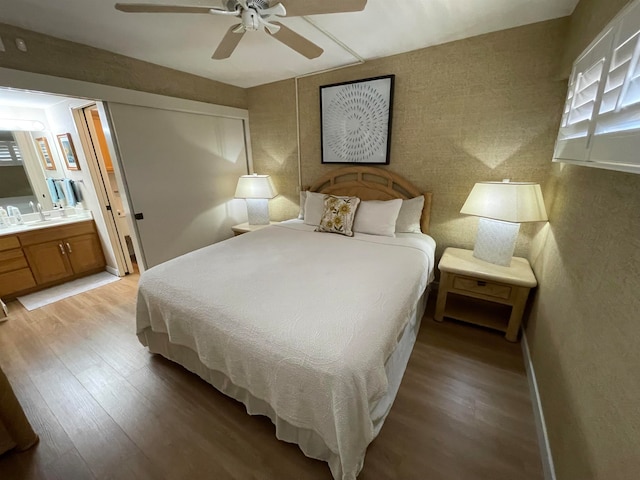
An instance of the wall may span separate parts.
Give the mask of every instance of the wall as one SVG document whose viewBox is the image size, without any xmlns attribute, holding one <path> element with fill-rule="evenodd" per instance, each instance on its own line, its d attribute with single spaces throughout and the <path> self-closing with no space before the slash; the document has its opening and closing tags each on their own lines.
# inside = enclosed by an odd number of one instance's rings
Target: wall
<svg viewBox="0 0 640 480">
<path fill-rule="evenodd" d="M 255 173 L 272 175 L 274 183 L 279 195 L 268 203 L 272 219 L 281 220 L 297 217 L 299 201 L 298 188 L 298 163 L 297 130 L 295 96 L 295 80 L 291 79 L 248 89 L 249 123 L 251 128 L 253 165 Z"/>
<path fill-rule="evenodd" d="M 0 23 L 0 35 L 3 39 L 7 51 L 0 54 L 0 67 L 26 71 L 73 79 L 199 101 L 215 104 L 243 108 L 247 106 L 246 93 L 244 89 L 106 51 L 12 26 Z M 28 47 L 28 53 L 18 51 L 13 41 L 16 37 L 24 39 Z"/>
<path fill-rule="evenodd" d="M 392 73 L 396 75 L 390 162 L 389 169 L 406 177 L 423 190 L 434 192 L 431 233 L 438 240 L 438 256 L 447 245 L 472 248 L 478 219 L 460 216 L 459 211 L 475 181 L 509 178 L 513 180 L 545 182 L 550 170 L 550 162 L 567 84 L 556 76 L 559 66 L 558 45 L 564 45 L 568 19 L 559 19 L 494 33 L 367 62 L 361 65 L 299 79 L 300 142 L 302 185 L 307 185 L 333 167 L 321 164 L 320 135 L 319 86 Z M 274 219 L 290 218 L 298 212 L 292 203 L 297 203 L 295 93 L 295 81 L 286 81 L 250 89 L 248 98 L 255 170 L 275 175 L 286 201 L 270 203 Z M 538 227 L 526 227 L 515 253 L 523 255 L 528 251 L 529 237 Z"/>
<path fill-rule="evenodd" d="M 555 163 L 545 194 L 550 203 L 548 228 L 533 242 L 543 244 L 534 256 L 534 269 L 540 283 L 527 328 L 527 335 L 535 369 L 558 480 L 600 479 L 605 480 L 637 479 L 640 468 L 640 415 L 637 410 L 640 393 L 640 274 L 640 175 L 608 171 Z M 625 4 L 625 0 L 581 0 L 571 18 L 566 54 L 570 64 Z M 570 72 L 570 66 L 565 65 L 564 72 Z"/>
</svg>

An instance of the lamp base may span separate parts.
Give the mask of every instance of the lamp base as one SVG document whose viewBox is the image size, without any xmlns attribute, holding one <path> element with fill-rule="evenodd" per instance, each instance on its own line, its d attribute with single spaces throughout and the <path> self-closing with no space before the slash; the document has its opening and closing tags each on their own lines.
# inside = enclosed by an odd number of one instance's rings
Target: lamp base
<svg viewBox="0 0 640 480">
<path fill-rule="evenodd" d="M 246 199 L 248 218 L 248 223 L 251 225 L 269 225 L 269 218 L 268 199 Z"/>
<path fill-rule="evenodd" d="M 519 223 L 506 222 L 502 221 L 485 218 L 479 218 L 478 228 L 473 256 L 481 260 L 491 263 L 503 266 L 510 266 L 520 226 Z"/>
</svg>

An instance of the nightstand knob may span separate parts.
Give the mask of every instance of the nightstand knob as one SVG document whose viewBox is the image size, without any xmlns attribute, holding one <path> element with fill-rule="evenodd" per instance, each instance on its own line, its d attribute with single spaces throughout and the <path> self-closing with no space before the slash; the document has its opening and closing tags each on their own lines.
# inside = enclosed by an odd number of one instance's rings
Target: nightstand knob
<svg viewBox="0 0 640 480">
<path fill-rule="evenodd" d="M 487 284 L 487 282 L 486 281 L 482 281 L 478 280 L 477 283 L 478 286 L 486 286 Z"/>
</svg>

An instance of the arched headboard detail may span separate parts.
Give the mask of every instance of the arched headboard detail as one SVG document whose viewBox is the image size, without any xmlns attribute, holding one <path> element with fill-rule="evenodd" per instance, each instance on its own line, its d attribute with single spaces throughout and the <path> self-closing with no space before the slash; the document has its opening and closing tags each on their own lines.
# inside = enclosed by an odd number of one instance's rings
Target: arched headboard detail
<svg viewBox="0 0 640 480">
<path fill-rule="evenodd" d="M 409 199 L 422 195 L 425 199 L 421 220 L 421 228 L 423 233 L 429 233 L 429 228 L 432 196 L 431 192 L 425 193 L 421 192 L 410 182 L 401 176 L 390 171 L 374 167 L 354 166 L 335 169 L 320 178 L 310 186 L 308 190 L 332 195 L 351 196 L 356 196 L 363 200 L 376 200 Z"/>
</svg>

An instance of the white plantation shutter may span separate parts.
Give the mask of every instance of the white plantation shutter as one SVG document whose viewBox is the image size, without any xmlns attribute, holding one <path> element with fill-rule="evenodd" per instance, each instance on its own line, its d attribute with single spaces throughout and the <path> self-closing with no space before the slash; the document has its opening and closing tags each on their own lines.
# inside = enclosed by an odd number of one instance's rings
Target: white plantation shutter
<svg viewBox="0 0 640 480">
<path fill-rule="evenodd" d="M 622 20 L 616 33 L 611 54 L 611 60 L 607 75 L 595 131 L 596 135 L 613 131 L 622 131 L 636 129 L 640 129 L 640 119 L 638 115 L 640 108 L 640 4 L 636 4 Z"/>
<path fill-rule="evenodd" d="M 603 88 L 602 83 L 603 73 L 609 66 L 608 54 L 611 48 L 612 32 L 609 30 L 588 50 L 576 61 L 570 78 L 569 87 L 556 147 L 556 157 L 580 160 L 586 160 L 588 156 L 589 135 L 593 133 L 593 121 L 600 104 L 600 95 Z"/>
<path fill-rule="evenodd" d="M 0 136 L 0 166 L 5 165 L 22 165 L 22 158 L 16 142 L 12 135 L 6 132 L 2 132 Z"/>
<path fill-rule="evenodd" d="M 618 15 L 574 64 L 553 160 L 584 162 L 589 165 L 640 173 L 640 0 L 636 0 Z"/>
<path fill-rule="evenodd" d="M 611 65 L 607 72 L 605 87 L 599 112 L 596 122 L 589 158 L 590 162 L 605 164 L 622 170 L 640 172 L 640 2 L 635 1 L 620 19 L 613 45 L 611 56 Z"/>
</svg>

